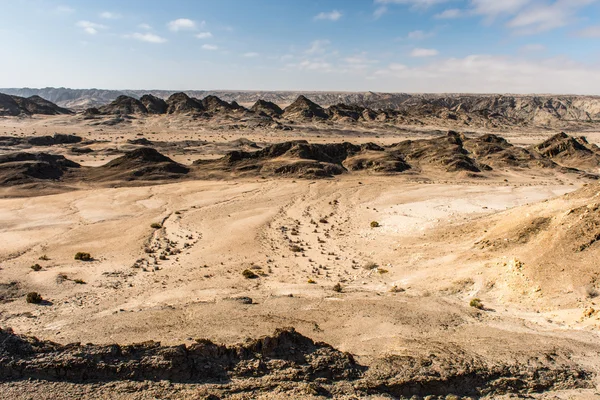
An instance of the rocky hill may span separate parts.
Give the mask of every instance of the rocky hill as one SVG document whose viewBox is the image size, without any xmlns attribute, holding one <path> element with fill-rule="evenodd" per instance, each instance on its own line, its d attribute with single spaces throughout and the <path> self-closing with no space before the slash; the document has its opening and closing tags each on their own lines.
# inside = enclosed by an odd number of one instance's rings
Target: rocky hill
<svg viewBox="0 0 600 400">
<path fill-rule="evenodd" d="M 0 116 L 15 116 L 41 114 L 48 115 L 69 114 L 73 113 L 70 110 L 60 107 L 55 104 L 36 95 L 27 98 L 16 96 L 7 95 L 0 93 Z"/>
</svg>

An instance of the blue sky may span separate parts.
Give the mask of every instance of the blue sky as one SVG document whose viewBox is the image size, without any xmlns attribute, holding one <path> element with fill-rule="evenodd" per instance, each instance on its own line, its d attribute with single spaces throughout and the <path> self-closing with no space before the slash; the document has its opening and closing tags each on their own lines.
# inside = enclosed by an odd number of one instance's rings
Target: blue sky
<svg viewBox="0 0 600 400">
<path fill-rule="evenodd" d="M 0 68 L 0 87 L 34 87 L 61 86 L 77 88 L 144 89 L 336 90 L 342 91 L 556 93 L 600 94 L 600 0 L 230 0 L 160 1 L 154 0 L 96 1 L 1 0 L 0 34 L 3 39 Z"/>
</svg>

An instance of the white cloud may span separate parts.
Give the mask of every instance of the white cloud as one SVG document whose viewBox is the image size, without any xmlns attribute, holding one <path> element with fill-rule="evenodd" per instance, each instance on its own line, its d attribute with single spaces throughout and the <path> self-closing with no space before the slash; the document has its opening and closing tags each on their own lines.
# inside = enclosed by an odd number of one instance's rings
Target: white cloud
<svg viewBox="0 0 600 400">
<path fill-rule="evenodd" d="M 76 26 L 81 28 L 85 31 L 84 32 L 88 34 L 93 35 L 97 34 L 99 30 L 108 28 L 105 25 L 99 24 L 84 20 L 76 22 Z"/>
<path fill-rule="evenodd" d="M 358 54 L 344 58 L 343 61 L 346 63 L 345 68 L 348 70 L 356 71 L 359 70 L 366 70 L 372 67 L 373 65 L 378 63 L 380 61 L 369 58 L 367 53 L 362 53 Z"/>
<path fill-rule="evenodd" d="M 526 44 L 528 45 L 524 45 L 519 48 L 519 52 L 524 53 L 531 53 L 545 51 L 547 47 L 541 44 Z"/>
<path fill-rule="evenodd" d="M 378 6 L 373 13 L 374 18 L 377 19 L 381 18 L 384 14 L 386 14 L 388 10 L 386 6 Z"/>
<path fill-rule="evenodd" d="M 202 47 L 202 49 L 212 51 L 218 50 L 219 48 L 219 47 L 215 45 L 205 44 Z"/>
<path fill-rule="evenodd" d="M 453 19 L 458 18 L 464 15 L 464 14 L 463 10 L 454 8 L 455 9 L 447 9 L 442 12 L 435 15 L 434 14 L 434 18 L 439 19 Z"/>
<path fill-rule="evenodd" d="M 337 10 L 334 10 L 330 12 L 322 12 L 315 16 L 313 20 L 324 20 L 337 21 L 341 18 L 343 14 Z"/>
<path fill-rule="evenodd" d="M 409 38 L 407 39 L 418 40 L 422 40 L 431 37 L 435 36 L 435 33 L 431 31 L 432 32 L 426 32 L 422 30 L 416 30 L 408 33 L 407 37 Z"/>
<path fill-rule="evenodd" d="M 213 36 L 211 32 L 201 32 L 195 35 L 195 37 L 199 39 L 205 39 L 212 38 Z"/>
<path fill-rule="evenodd" d="M 54 14 L 65 15 L 71 14 L 75 13 L 75 9 L 69 6 L 63 5 L 59 5 L 55 7 L 53 11 Z"/>
<path fill-rule="evenodd" d="M 577 32 L 577 35 L 583 37 L 592 38 L 596 38 L 600 37 L 600 25 L 598 26 L 591 26 Z"/>
<path fill-rule="evenodd" d="M 426 8 L 435 5 L 444 3 L 453 0 L 375 0 L 375 4 L 390 4 L 409 5 L 415 8 Z M 499 0 L 492 0 L 497 1 Z"/>
<path fill-rule="evenodd" d="M 154 43 L 158 44 L 167 42 L 167 39 L 151 33 L 137 33 L 137 32 L 127 37 L 130 37 L 137 40 L 150 43 Z"/>
<path fill-rule="evenodd" d="M 472 7 L 471 12 L 474 14 L 483 16 L 491 20 L 501 15 L 513 15 L 524 7 L 532 2 L 532 0 L 471 0 L 471 5 Z"/>
<path fill-rule="evenodd" d="M 299 69 L 306 70 L 326 72 L 328 72 L 332 71 L 332 66 L 330 63 L 322 61 L 305 60 L 301 62 L 301 63 L 297 65 Z"/>
<path fill-rule="evenodd" d="M 137 26 L 141 29 L 147 30 L 151 30 L 152 28 L 153 27 L 148 24 L 144 23 L 140 24 Z"/>
<path fill-rule="evenodd" d="M 330 40 L 316 40 L 311 43 L 311 44 L 310 48 L 306 50 L 307 55 L 308 54 L 320 54 L 325 53 L 325 51 L 326 47 L 330 44 Z"/>
<path fill-rule="evenodd" d="M 260 54 L 256 52 L 246 52 L 248 53 L 244 53 L 243 56 L 249 58 L 254 58 L 259 56 Z"/>
<path fill-rule="evenodd" d="M 531 34 L 538 33 L 562 27 L 572 23 L 575 19 L 576 14 L 580 8 L 593 3 L 597 0 L 558 0 L 551 4 L 535 3 L 517 13 L 512 20 L 508 22 L 507 26 L 518 30 L 518 33 L 525 34 Z"/>
<path fill-rule="evenodd" d="M 391 65 L 374 73 L 371 77 L 388 90 L 401 90 L 413 92 L 508 93 L 565 93 L 594 94 L 600 92 L 600 71 L 597 67 L 580 64 L 563 58 L 553 58 L 541 60 L 526 60 L 512 57 L 485 55 L 471 55 L 464 58 L 452 58 L 444 60 L 437 60 L 421 67 L 409 68 L 405 66 Z"/>
<path fill-rule="evenodd" d="M 169 29 L 170 30 L 175 32 L 179 31 L 188 30 L 195 30 L 196 28 L 196 22 L 192 20 L 184 18 L 180 18 L 169 22 L 167 25 Z"/>
<path fill-rule="evenodd" d="M 418 48 L 414 48 L 410 53 L 411 57 L 430 57 L 435 56 L 439 54 L 439 51 L 435 49 Z"/>
<path fill-rule="evenodd" d="M 118 19 L 122 18 L 122 15 L 120 14 L 106 11 L 99 14 L 100 18 L 107 19 Z"/>
</svg>

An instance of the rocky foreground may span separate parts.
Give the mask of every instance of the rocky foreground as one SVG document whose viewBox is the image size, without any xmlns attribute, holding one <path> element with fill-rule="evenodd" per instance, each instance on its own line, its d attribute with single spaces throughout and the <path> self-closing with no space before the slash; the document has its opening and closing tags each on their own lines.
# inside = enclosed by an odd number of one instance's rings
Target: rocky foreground
<svg viewBox="0 0 600 400">
<path fill-rule="evenodd" d="M 106 346 L 73 344 L 63 345 L 16 334 L 9 330 L 0 330 L 0 382 L 18 382 L 24 380 L 36 380 L 42 382 L 66 382 L 80 385 L 118 381 L 146 381 L 146 389 L 166 380 L 173 384 L 182 384 L 175 390 L 171 389 L 171 395 L 179 390 L 185 390 L 185 384 L 205 384 L 214 398 L 229 394 L 302 391 L 307 395 L 328 397 L 350 395 L 354 396 L 385 395 L 396 397 L 425 396 L 432 398 L 445 398 L 449 395 L 462 396 L 487 396 L 538 393 L 551 390 L 580 389 L 592 388 L 592 373 L 574 364 L 566 354 L 546 354 L 526 362 L 506 364 L 499 360 L 492 364 L 465 354 L 432 355 L 426 359 L 397 356 L 391 356 L 377 360 L 369 367 L 356 362 L 353 356 L 339 351 L 324 343 L 316 343 L 292 329 L 281 329 L 270 336 L 234 346 L 224 346 L 200 339 L 190 346 L 163 346 L 155 341 L 131 345 L 112 345 Z"/>
</svg>

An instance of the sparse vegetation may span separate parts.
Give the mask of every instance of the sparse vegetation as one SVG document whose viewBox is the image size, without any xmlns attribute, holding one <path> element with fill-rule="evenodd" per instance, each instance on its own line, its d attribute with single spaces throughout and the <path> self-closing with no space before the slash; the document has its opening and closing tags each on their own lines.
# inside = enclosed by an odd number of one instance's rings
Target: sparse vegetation
<svg viewBox="0 0 600 400">
<path fill-rule="evenodd" d="M 482 302 L 479 298 L 474 298 L 470 301 L 469 305 L 474 308 L 481 310 L 485 307 L 484 306 Z"/>
<path fill-rule="evenodd" d="M 378 268 L 378 264 L 377 264 L 374 262 L 368 262 L 362 267 L 367 270 L 372 270 Z"/>
<path fill-rule="evenodd" d="M 42 270 L 42 266 L 36 263 L 37 264 L 33 264 L 31 267 L 32 270 L 37 272 L 38 271 Z"/>
<path fill-rule="evenodd" d="M 155 222 L 155 223 L 150 224 L 151 228 L 156 229 L 160 229 L 162 228 L 162 224 L 158 223 Z"/>
<path fill-rule="evenodd" d="M 86 282 L 84 280 L 80 279 L 74 279 L 73 282 L 77 284 L 86 284 Z"/>
<path fill-rule="evenodd" d="M 46 261 L 50 260 L 50 258 L 46 255 L 45 254 L 41 256 L 40 255 L 39 260 Z"/>
<path fill-rule="evenodd" d="M 35 292 L 31 292 L 26 295 L 26 302 L 32 304 L 40 304 L 43 300 L 42 296 L 39 293 Z"/>
<path fill-rule="evenodd" d="M 380 227 L 380 226 L 379 222 L 375 221 L 372 221 L 370 224 L 371 228 L 376 228 Z"/>
<path fill-rule="evenodd" d="M 400 293 L 405 291 L 405 289 L 397 286 L 398 285 L 394 285 L 389 291 L 389 292 L 394 293 Z"/>
<path fill-rule="evenodd" d="M 291 245 L 290 248 L 291 251 L 294 252 L 302 252 L 303 248 L 297 245 Z"/>
<path fill-rule="evenodd" d="M 312 284 L 316 284 L 316 281 L 311 278 L 310 277 L 307 281 L 307 283 Z"/>
<path fill-rule="evenodd" d="M 378 268 L 377 272 L 380 274 L 384 274 L 390 272 L 386 269 L 382 268 Z"/>
<path fill-rule="evenodd" d="M 343 290 L 343 288 L 341 284 L 340 283 L 336 283 L 338 284 L 334 285 L 333 290 L 336 292 L 341 293 Z"/>
<path fill-rule="evenodd" d="M 251 270 L 249 269 L 247 269 L 243 271 L 242 274 L 246 279 L 254 279 L 258 278 L 258 275 Z"/>
<path fill-rule="evenodd" d="M 90 253 L 84 252 L 77 252 L 74 257 L 75 260 L 86 261 L 92 261 L 93 259 Z"/>
</svg>

